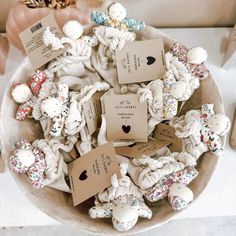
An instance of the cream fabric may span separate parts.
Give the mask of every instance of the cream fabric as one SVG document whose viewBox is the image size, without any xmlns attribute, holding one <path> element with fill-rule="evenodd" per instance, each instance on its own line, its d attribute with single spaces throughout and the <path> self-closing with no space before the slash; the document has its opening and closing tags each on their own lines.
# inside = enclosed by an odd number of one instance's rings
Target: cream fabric
<svg viewBox="0 0 236 236">
<path fill-rule="evenodd" d="M 58 140 L 53 140 L 49 141 L 41 139 L 42 140 L 38 140 L 34 141 L 33 145 L 43 151 L 45 155 L 45 159 L 47 164 L 47 168 L 45 172 L 46 177 L 44 181 L 44 185 L 66 192 L 70 192 L 70 190 L 68 186 L 65 181 L 65 175 L 69 175 L 68 174 L 67 166 L 63 159 L 63 157 L 59 151 L 60 148 L 62 148 Z"/>
</svg>

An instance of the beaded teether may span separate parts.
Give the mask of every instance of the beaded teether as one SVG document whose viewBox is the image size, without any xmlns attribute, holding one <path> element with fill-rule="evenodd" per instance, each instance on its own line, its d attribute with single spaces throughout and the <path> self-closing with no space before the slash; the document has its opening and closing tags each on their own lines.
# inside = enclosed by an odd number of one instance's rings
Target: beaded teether
<svg viewBox="0 0 236 236">
<path fill-rule="evenodd" d="M 46 169 L 46 165 L 45 156 L 43 152 L 37 148 L 31 145 L 29 141 L 25 140 L 21 140 L 17 142 L 15 146 L 16 148 L 13 154 L 11 155 L 10 160 L 10 165 L 13 170 L 17 173 L 21 174 L 26 173 L 30 179 L 33 186 L 33 187 L 38 188 L 42 188 L 44 184 L 44 173 Z"/>
<path fill-rule="evenodd" d="M 104 25 L 109 27 L 113 27 L 124 31 L 131 31 L 129 32 L 139 31 L 143 30 L 145 26 L 145 23 L 135 19 L 127 17 L 127 10 L 119 3 L 115 2 L 111 4 L 110 4 L 107 9 L 108 13 L 100 12 L 93 11 L 91 15 L 91 20 L 95 22 L 96 24 L 100 25 Z"/>
<path fill-rule="evenodd" d="M 193 110 L 189 111 L 183 116 L 176 118 L 174 118 L 171 124 L 176 130 L 176 136 L 180 138 L 186 139 L 190 139 L 190 141 L 185 148 L 190 153 L 196 157 L 194 158 L 198 158 L 201 153 L 197 156 L 194 155 L 195 151 L 201 143 L 203 145 L 212 152 L 219 153 L 223 151 L 223 145 L 220 137 L 225 135 L 229 131 L 231 122 L 228 117 L 224 115 L 219 113 L 215 115 L 214 108 L 214 104 L 203 104 L 201 110 Z"/>
<path fill-rule="evenodd" d="M 31 118 L 31 114 L 36 100 L 39 92 L 43 83 L 47 80 L 47 76 L 43 71 L 37 70 L 36 71 L 31 80 L 27 83 L 14 84 L 12 87 L 11 95 L 16 102 L 20 104 L 17 109 L 16 115 L 16 119 L 19 120 L 24 120 L 27 118 Z"/>
<path fill-rule="evenodd" d="M 203 79 L 207 78 L 209 75 L 209 71 L 206 67 L 204 63 L 206 61 L 207 57 L 207 51 L 200 47 L 196 47 L 189 50 L 181 44 L 179 43 L 175 43 L 172 49 L 174 56 L 176 56 L 180 62 L 184 63 L 187 68 L 192 75 L 198 78 Z"/>
<path fill-rule="evenodd" d="M 118 180 L 116 175 L 112 175 L 112 186 L 111 186 L 102 192 L 98 194 L 97 199 L 95 202 L 95 207 L 90 208 L 89 212 L 90 218 L 112 218 L 113 225 L 116 230 L 121 231 L 125 231 L 131 229 L 136 223 L 140 217 L 151 219 L 152 215 L 152 212 L 144 202 L 142 195 L 137 186 L 134 185 L 126 174 L 128 166 L 124 163 L 120 164 L 122 178 Z"/>
</svg>

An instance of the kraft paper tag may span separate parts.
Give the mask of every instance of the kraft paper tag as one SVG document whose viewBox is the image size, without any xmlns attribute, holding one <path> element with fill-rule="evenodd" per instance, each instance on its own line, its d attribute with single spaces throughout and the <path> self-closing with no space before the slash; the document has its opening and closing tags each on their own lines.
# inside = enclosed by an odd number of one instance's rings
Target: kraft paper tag
<svg viewBox="0 0 236 236">
<path fill-rule="evenodd" d="M 107 138 L 109 141 L 130 140 L 134 140 L 138 142 L 147 142 L 147 102 L 140 103 L 139 99 L 139 95 L 108 95 L 103 97 L 104 101 L 105 114 L 107 129 Z"/>
<path fill-rule="evenodd" d="M 100 97 L 101 97 L 103 93 L 101 92 L 96 92 L 92 97 L 92 98 L 83 104 L 83 108 L 85 116 L 85 118 L 88 128 L 89 134 L 91 135 L 97 130 L 101 123 L 101 116 L 102 112 L 101 105 Z"/>
<path fill-rule="evenodd" d="M 162 79 L 165 72 L 164 53 L 164 44 L 162 39 L 154 39 L 152 40 L 139 41 L 131 42 L 127 42 L 122 50 L 116 50 L 116 56 L 118 79 L 120 84 L 132 83 L 149 81 L 158 79 Z"/>
<path fill-rule="evenodd" d="M 168 141 L 172 143 L 169 147 L 172 152 L 181 152 L 182 150 L 182 140 L 175 135 L 175 129 L 172 127 L 168 125 L 161 123 L 157 125 L 154 131 L 154 138 L 158 140 Z"/>
<path fill-rule="evenodd" d="M 90 198 L 111 185 L 111 176 L 115 173 L 120 177 L 120 170 L 118 162 L 116 156 L 115 150 L 112 143 L 108 143 L 95 149 L 74 161 L 69 164 L 68 163 L 69 177 L 72 192 L 72 196 L 74 205 L 75 206 Z"/>
<path fill-rule="evenodd" d="M 172 142 L 167 141 L 153 140 L 149 140 L 148 142 L 144 143 L 135 143 L 131 145 L 123 147 L 116 147 L 115 149 L 117 154 L 128 157 L 133 158 L 141 158 L 142 156 L 143 155 L 150 156 L 162 148 L 169 145 Z"/>
<path fill-rule="evenodd" d="M 50 27 L 51 32 L 57 37 L 62 38 L 63 34 L 60 29 L 52 14 L 50 14 L 45 17 L 34 24 L 19 34 L 19 36 L 31 63 L 33 68 L 37 69 L 65 52 L 66 48 L 66 47 L 62 49 L 56 51 L 52 51 L 51 46 L 46 47 L 43 42 L 42 36 L 47 27 Z"/>
</svg>

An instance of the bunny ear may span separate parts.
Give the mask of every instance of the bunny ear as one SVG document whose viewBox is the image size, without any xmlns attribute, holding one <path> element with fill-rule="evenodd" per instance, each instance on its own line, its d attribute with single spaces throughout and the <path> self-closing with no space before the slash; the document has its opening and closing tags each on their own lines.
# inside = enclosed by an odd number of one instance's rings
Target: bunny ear
<svg viewBox="0 0 236 236">
<path fill-rule="evenodd" d="M 173 45 L 172 49 L 172 53 L 173 51 L 174 56 L 178 57 L 178 60 L 185 63 L 187 60 L 187 54 L 188 50 L 185 46 L 178 42 L 177 42 Z"/>
<path fill-rule="evenodd" d="M 123 21 L 125 21 L 128 27 L 128 31 L 132 32 L 137 31 L 142 31 L 145 27 L 145 23 L 141 21 L 137 20 L 133 18 L 127 18 Z"/>
<path fill-rule="evenodd" d="M 36 70 L 33 76 L 32 75 L 32 79 L 29 81 L 28 85 L 30 88 L 33 94 L 37 96 L 39 93 L 42 85 L 48 78 L 45 72 L 40 70 Z"/>
</svg>

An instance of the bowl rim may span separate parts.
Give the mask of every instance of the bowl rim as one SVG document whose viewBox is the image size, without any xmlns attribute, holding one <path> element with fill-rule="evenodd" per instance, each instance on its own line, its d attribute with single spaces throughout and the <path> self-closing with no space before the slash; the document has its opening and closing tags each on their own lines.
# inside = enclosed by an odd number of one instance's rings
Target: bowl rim
<svg viewBox="0 0 236 236">
<path fill-rule="evenodd" d="M 31 201 L 34 206 L 35 206 L 44 213 L 54 219 L 62 223 L 75 225 L 79 226 L 79 230 L 87 233 L 99 235 L 104 235 L 111 234 L 111 232 L 106 231 L 105 227 L 101 232 L 101 229 L 97 229 L 88 226 L 82 222 L 69 222 L 65 219 L 63 219 L 56 215 L 54 215 L 46 209 L 41 207 L 32 197 L 29 191 L 21 184 L 17 180 L 16 175 L 12 172 L 10 168 L 8 169 L 11 175 L 27 199 Z M 7 87 L 4 92 L 3 97 L 0 108 L 0 142 L 1 154 L 4 161 L 9 168 L 9 163 L 6 157 L 10 155 L 9 154 L 5 147 L 6 147 L 6 144 L 4 136 L 2 132 L 4 126 L 2 121 L 3 119 L 3 111 L 2 109 L 6 103 L 6 100 L 9 95 L 10 88 L 15 76 L 20 70 L 23 67 L 29 67 L 30 69 L 30 64 L 28 58 L 25 58 L 19 65 L 17 69 L 9 81 Z M 119 231 L 114 231 L 113 235 L 118 235 L 122 234 L 129 235 L 140 233 L 156 228 L 166 223 L 175 218 L 175 217 L 191 207 L 190 205 L 188 208 L 178 212 L 172 214 L 169 218 L 157 223 L 154 222 L 153 224 L 147 227 L 143 227 L 142 229 L 135 229 L 135 227 L 130 231 L 126 231 L 123 233 L 117 232 Z M 150 39 L 160 37 L 168 44 L 172 44 L 177 41 L 166 34 L 159 30 L 150 26 L 146 26 L 144 31 L 140 34 L 145 38 Z M 216 160 L 214 168 L 211 173 L 210 177 L 207 181 L 207 183 L 202 189 L 198 196 L 195 197 L 191 205 L 195 204 L 198 198 L 204 193 L 211 182 L 214 176 L 216 171 L 219 164 L 220 157 L 216 156 Z M 220 92 L 214 79 L 213 78 L 213 83 L 215 86 L 217 95 L 220 102 L 220 109 L 221 113 L 225 114 L 223 100 Z M 224 136 L 222 140 L 225 146 L 226 137 Z"/>
</svg>

